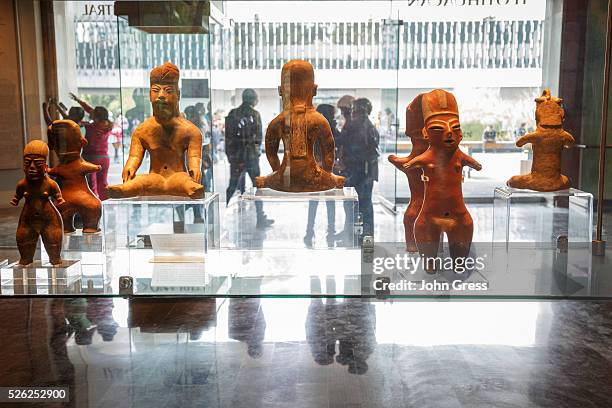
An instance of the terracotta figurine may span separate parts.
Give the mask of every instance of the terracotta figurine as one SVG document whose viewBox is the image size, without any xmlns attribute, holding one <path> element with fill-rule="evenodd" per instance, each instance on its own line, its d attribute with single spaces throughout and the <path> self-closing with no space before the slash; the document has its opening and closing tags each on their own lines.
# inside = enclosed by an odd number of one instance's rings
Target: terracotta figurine
<svg viewBox="0 0 612 408">
<path fill-rule="evenodd" d="M 61 207 L 65 202 L 60 191 L 58 184 L 47 175 L 47 161 L 49 150 L 47 144 L 39 140 L 34 140 L 27 144 L 24 151 L 23 169 L 26 177 L 18 182 L 15 195 L 11 201 L 12 205 L 17 206 L 22 197 L 26 200 L 21 213 L 16 234 L 16 239 L 21 258 L 19 264 L 26 265 L 32 263 L 39 236 L 41 237 L 45 248 L 49 256 L 50 264 L 57 265 L 61 264 L 61 253 L 63 234 L 62 218 L 52 200 L 55 200 L 55 204 Z"/>
<path fill-rule="evenodd" d="M 321 191 L 343 187 L 344 177 L 332 174 L 335 155 L 335 147 L 331 128 L 325 117 L 316 111 L 312 103 L 313 96 L 316 94 L 317 86 L 314 82 L 314 70 L 309 62 L 301 60 L 292 60 L 283 65 L 279 90 L 283 105 L 283 111 L 271 121 L 267 129 L 265 139 L 266 154 L 273 171 L 269 176 L 256 177 L 256 187 L 261 188 L 265 187 L 288 192 L 306 192 Z M 313 152 L 314 144 L 319 142 L 321 154 L 321 167 L 317 162 Z M 284 146 L 284 153 L 282 162 L 277 158 L 281 139 Z"/>
<path fill-rule="evenodd" d="M 423 137 L 423 115 L 421 107 L 422 99 L 422 94 L 420 94 L 409 104 L 406 110 L 406 134 L 410 137 L 412 144 L 412 149 L 410 154 L 406 157 L 401 158 L 391 154 L 388 159 L 393 165 L 406 174 L 411 194 L 409 203 L 404 215 L 404 224 L 406 245 L 409 252 L 418 252 L 414 236 L 414 224 L 422 206 L 424 195 L 424 184 L 421 177 L 422 173 L 420 169 L 407 169 L 402 166 L 426 151 L 429 146 L 428 142 Z"/>
<path fill-rule="evenodd" d="M 160 195 L 170 195 L 200 198 L 204 196 L 204 186 L 200 184 L 201 175 L 202 135 L 197 127 L 180 115 L 179 107 L 180 91 L 178 87 L 179 70 L 173 63 L 167 62 L 150 72 L 150 99 L 154 115 L 148 118 L 136 128 L 132 135 L 129 156 L 122 173 L 123 185 L 108 186 L 108 195 L 113 198 Z M 144 157 L 145 151 L 149 152 L 150 158 L 149 174 L 135 175 Z"/>
<path fill-rule="evenodd" d="M 549 89 L 545 89 L 540 97 L 535 99 L 536 103 L 536 131 L 523 136 L 515 143 L 518 148 L 528 143 L 532 143 L 533 153 L 533 161 L 531 171 L 528 175 L 513 176 L 506 184 L 512 188 L 528 189 L 545 192 L 570 188 L 570 181 L 568 177 L 561 174 L 561 163 L 562 149 L 575 143 L 573 136 L 563 129 L 563 125 L 565 114 L 562 104 L 562 99 L 552 96 Z"/>
<path fill-rule="evenodd" d="M 467 166 L 479 170 L 483 167 L 475 160 L 461 151 L 458 147 L 462 137 L 457 103 L 452 93 L 437 89 L 422 95 L 422 108 L 424 125 L 423 136 L 430 146 L 425 152 L 403 165 L 405 169 L 421 168 L 425 189 L 423 203 L 414 225 L 415 239 L 419 252 L 427 258 L 434 258 L 437 254 L 442 232 L 447 234 L 451 258 L 468 257 L 473 235 L 473 222 L 464 202 L 462 192 L 462 167 Z M 432 264 L 426 261 L 426 271 L 432 271 Z"/>
<path fill-rule="evenodd" d="M 48 138 L 50 148 L 55 151 L 59 159 L 59 164 L 49 170 L 49 174 L 61 180 L 63 197 L 67 202 L 59 208 L 63 219 L 64 232 L 70 233 L 75 231 L 74 222 L 74 217 L 78 212 L 83 222 L 83 233 L 94 233 L 99 231 L 99 222 L 102 212 L 102 203 L 93 193 L 87 184 L 86 174 L 98 172 L 102 166 L 85 161 L 81 156 L 81 148 L 87 144 L 87 140 L 83 137 L 78 124 L 71 120 L 55 120 L 48 129 Z"/>
</svg>

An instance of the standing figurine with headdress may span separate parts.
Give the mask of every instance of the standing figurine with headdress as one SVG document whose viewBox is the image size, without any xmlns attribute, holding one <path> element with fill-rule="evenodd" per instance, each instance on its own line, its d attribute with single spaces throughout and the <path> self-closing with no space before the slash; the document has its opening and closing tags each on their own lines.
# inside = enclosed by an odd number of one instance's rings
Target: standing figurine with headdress
<svg viewBox="0 0 612 408">
<path fill-rule="evenodd" d="M 473 233 L 473 221 L 465 205 L 462 192 L 463 167 L 467 166 L 481 171 L 482 165 L 460 150 L 459 146 L 462 136 L 457 103 L 453 94 L 443 90 L 437 89 L 422 95 L 423 136 L 430 146 L 426 151 L 403 165 L 406 170 L 421 168 L 425 188 L 422 206 L 414 225 L 415 239 L 419 253 L 428 258 L 435 258 L 438 252 L 441 234 L 446 233 L 449 244 L 450 254 L 453 259 L 464 258 L 469 255 Z M 433 268 L 426 260 L 426 271 L 431 272 Z"/>
<path fill-rule="evenodd" d="M 256 177 L 256 185 L 259 189 L 265 187 L 288 192 L 307 192 L 320 191 L 343 187 L 344 177 L 332 174 L 335 157 L 335 145 L 330 125 L 323 115 L 316 111 L 312 103 L 313 96 L 316 95 L 317 86 L 314 81 L 314 70 L 309 62 L 301 60 L 292 60 L 283 65 L 279 90 L 283 105 L 283 111 L 270 122 L 266 131 L 265 142 L 266 155 L 273 171 L 269 176 Z M 314 146 L 318 141 L 321 153 L 321 166 L 317 162 L 314 155 Z M 281 139 L 284 146 L 284 153 L 282 162 L 277 158 Z"/>
<path fill-rule="evenodd" d="M 194 198 L 201 198 L 204 194 L 204 187 L 201 183 L 202 133 L 197 127 L 181 115 L 179 109 L 180 91 L 178 86 L 179 78 L 179 70 L 173 63 L 167 62 L 155 68 L 150 72 L 150 99 L 154 115 L 148 118 L 133 131 L 129 155 L 122 173 L 123 184 L 108 187 L 109 197 L 116 198 L 161 195 L 170 195 Z M 136 174 L 144 158 L 145 152 L 150 152 L 150 168 L 148 174 Z"/>
<path fill-rule="evenodd" d="M 102 212 L 102 205 L 100 200 L 91 190 L 87 182 L 86 174 L 95 173 L 101 170 L 101 166 L 84 160 L 81 156 L 81 148 L 88 143 L 82 135 L 78 124 L 70 120 L 55 120 L 48 129 L 49 146 L 55 151 L 59 159 L 59 164 L 49 170 L 49 174 L 61 180 L 63 197 L 67 202 L 59 209 L 63 219 L 64 232 L 70 233 L 75 231 L 74 222 L 74 215 L 79 214 L 83 223 L 83 233 L 94 233 L 99 231 L 99 223 Z"/>
<path fill-rule="evenodd" d="M 20 216 L 16 235 L 16 239 L 21 258 L 19 262 L 22 265 L 32 264 L 39 237 L 42 237 L 42 241 L 49 256 L 50 263 L 54 265 L 62 264 L 61 253 L 63 234 L 63 227 L 62 218 L 56 206 L 62 207 L 65 203 L 57 183 L 49 177 L 47 173 L 48 169 L 47 162 L 49 151 L 47 144 L 40 140 L 35 140 L 28 143 L 24 149 L 23 168 L 26 177 L 18 182 L 16 192 L 10 203 L 16 207 L 22 198 L 26 200 Z"/>
<path fill-rule="evenodd" d="M 508 180 L 507 185 L 514 188 L 527 189 L 544 192 L 566 189 L 570 187 L 570 179 L 561 173 L 561 158 L 563 148 L 574 144 L 575 140 L 572 135 L 563 129 L 563 125 L 565 114 L 562 104 L 562 99 L 552 96 L 549 89 L 545 89 L 540 97 L 535 99 L 536 103 L 536 131 L 522 136 L 516 143 L 516 147 L 521 147 L 528 143 L 532 143 L 533 153 L 533 162 L 530 174 L 514 176 Z"/>
<path fill-rule="evenodd" d="M 414 224 L 422 206 L 424 195 L 424 184 L 421 177 L 422 173 L 419 169 L 407 169 L 402 166 L 426 151 L 429 145 L 423 137 L 423 115 L 421 107 L 422 99 L 422 94 L 420 94 L 406 107 L 406 135 L 410 137 L 412 145 L 411 153 L 406 157 L 401 158 L 391 154 L 388 159 L 395 167 L 406 174 L 408 181 L 410 192 L 410 201 L 405 212 L 403 221 L 405 232 L 405 239 L 407 251 L 412 252 L 418 252 L 414 236 Z"/>
</svg>

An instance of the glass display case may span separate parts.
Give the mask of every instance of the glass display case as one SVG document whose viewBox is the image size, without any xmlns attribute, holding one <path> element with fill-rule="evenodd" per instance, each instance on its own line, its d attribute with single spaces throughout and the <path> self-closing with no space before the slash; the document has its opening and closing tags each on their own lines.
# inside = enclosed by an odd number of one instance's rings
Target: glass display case
<svg viewBox="0 0 612 408">
<path fill-rule="evenodd" d="M 193 1 L 59 1 L 12 4 L 5 15 L 14 16 L 19 35 L 6 32 L 7 83 L 24 83 L 11 91 L 11 106 L 21 106 L 23 111 L 10 115 L 23 129 L 4 138 L 0 156 L 1 189 L 8 203 L 23 172 L 16 157 L 29 139 L 47 140 L 47 125 L 83 108 L 83 119 L 76 119 L 87 142 L 81 156 L 101 169 L 86 179 L 89 187 L 103 202 L 101 233 L 65 233 L 62 251 L 66 266 L 50 267 L 44 246 L 39 244 L 34 264 L 24 268 L 14 264 L 19 258 L 14 234 L 20 210 L 0 209 L 7 230 L 1 230 L 2 294 L 56 294 L 148 296 L 302 295 L 357 296 L 555 297 L 600 295 L 601 285 L 594 277 L 606 269 L 609 257 L 592 258 L 602 251 L 591 251 L 592 240 L 605 241 L 610 225 L 610 166 L 598 167 L 601 147 L 609 148 L 602 116 L 607 6 L 604 1 L 590 1 L 587 7 L 573 0 L 486 2 Z M 380 251 L 387 258 L 415 253 L 414 206 L 424 192 L 409 188 L 408 170 L 389 161 L 414 159 L 425 122 L 414 139 L 406 108 L 417 96 L 440 88 L 455 95 L 458 107 L 459 150 L 480 163 L 451 172 L 472 219 L 471 255 L 486 254 L 495 261 L 487 272 L 459 280 L 490 283 L 489 291 L 377 291 L 371 286 L 378 277 L 363 270 L 363 260 Z M 305 139 L 319 170 L 326 166 L 345 179 L 344 188 L 306 193 L 291 193 L 256 187 L 258 177 L 272 173 L 275 148 L 280 160 L 294 149 L 292 136 L 301 129 L 286 112 L 318 112 L 317 132 L 332 134 L 334 159 L 324 163 L 329 140 L 309 133 Z M 560 149 L 560 172 L 568 177 L 572 188 L 547 193 L 506 187 L 509 177 L 528 174 L 538 153 L 530 142 L 517 147 L 517 140 L 538 130 L 536 102 L 546 88 L 565 110 L 561 127 L 576 140 Z M 179 122 L 194 124 L 202 138 L 180 164 L 205 191 L 204 198 L 192 199 L 165 194 L 147 197 L 109 198 L 107 187 L 153 171 L 164 172 L 151 156 L 170 146 Z M 160 145 L 143 143 L 138 169 L 129 168 L 131 147 L 139 140 L 136 130 L 163 107 L 151 94 L 150 70 L 169 61 L 178 67 L 175 122 L 160 123 Z M 290 60 L 305 60 L 313 69 L 312 106 L 288 100 L 283 66 Z M 407 279 L 414 282 L 453 281 L 456 275 L 421 271 Z M 266 142 L 283 119 L 278 128 L 289 135 L 275 146 Z M 449 237 L 442 234 L 439 256 L 449 253 Z M 189 162 L 198 148 L 203 162 L 196 170 Z M 419 169 L 416 185 L 427 189 L 428 177 Z M 449 223 L 450 211 L 442 211 L 432 223 Z M 52 169 L 63 159 L 52 151 L 48 164 Z M 439 189 L 438 204 L 449 200 L 446 189 Z M 106 112 L 104 129 L 97 127 L 99 112 Z"/>
</svg>

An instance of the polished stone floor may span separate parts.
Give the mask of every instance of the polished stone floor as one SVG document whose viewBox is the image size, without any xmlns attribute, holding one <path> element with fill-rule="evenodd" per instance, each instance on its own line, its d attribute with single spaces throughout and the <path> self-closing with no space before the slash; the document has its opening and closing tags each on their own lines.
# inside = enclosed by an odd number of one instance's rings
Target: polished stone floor
<svg viewBox="0 0 612 408">
<path fill-rule="evenodd" d="M 331 407 L 467 407 L 572 407 L 609 407 L 612 400 L 612 304 L 595 302 L 400 302 L 390 303 L 332 299 L 131 299 L 78 298 L 72 299 L 4 299 L 0 301 L 0 386 L 68 386 L 70 391 L 71 403 L 43 406 L 94 407 Z"/>
</svg>

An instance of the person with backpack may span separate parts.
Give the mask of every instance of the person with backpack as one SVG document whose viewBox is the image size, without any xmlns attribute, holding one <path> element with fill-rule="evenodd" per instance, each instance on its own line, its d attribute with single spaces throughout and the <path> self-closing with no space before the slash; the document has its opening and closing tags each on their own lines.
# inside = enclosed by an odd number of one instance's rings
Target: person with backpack
<svg viewBox="0 0 612 408">
<path fill-rule="evenodd" d="M 248 174 L 254 186 L 255 180 L 260 174 L 259 158 L 261 154 L 261 145 L 263 138 L 262 124 L 259 112 L 253 108 L 259 103 L 257 93 L 252 89 L 248 88 L 242 92 L 242 104 L 238 107 L 231 110 L 225 120 L 225 148 L 227 157 L 230 164 L 230 180 L 226 192 L 226 203 L 228 203 L 238 187 L 244 193 L 244 184 L 238 182 L 243 174 Z M 269 227 L 274 221 L 266 217 L 263 210 L 263 203 L 259 200 L 255 202 L 257 217 L 257 228 Z"/>
<path fill-rule="evenodd" d="M 344 187 L 354 187 L 358 195 L 359 209 L 362 215 L 363 227 L 363 236 L 372 236 L 374 232 L 374 219 L 372 197 L 373 183 L 378 180 L 378 170 L 379 145 L 380 137 L 378 132 L 369 118 L 372 108 L 371 102 L 366 98 L 359 98 L 354 101 L 351 121 L 342 130 L 340 140 L 347 177 Z M 345 224 L 345 232 L 349 226 Z"/>
</svg>

